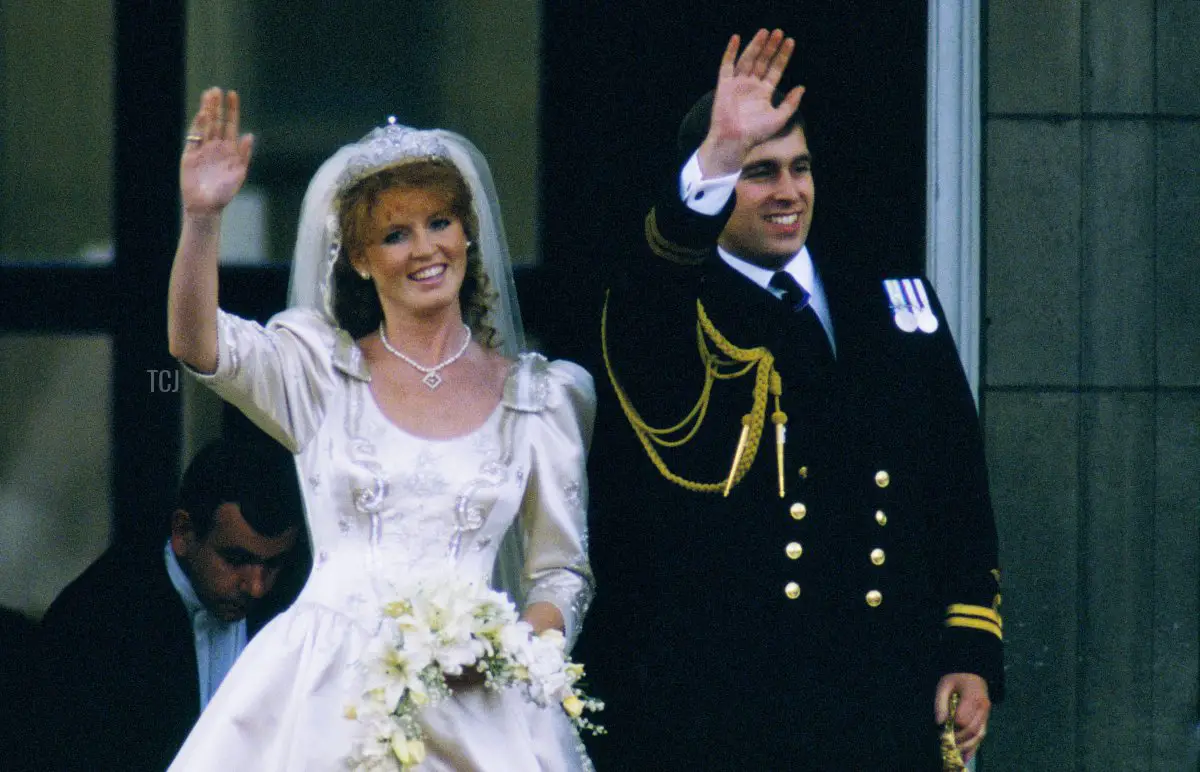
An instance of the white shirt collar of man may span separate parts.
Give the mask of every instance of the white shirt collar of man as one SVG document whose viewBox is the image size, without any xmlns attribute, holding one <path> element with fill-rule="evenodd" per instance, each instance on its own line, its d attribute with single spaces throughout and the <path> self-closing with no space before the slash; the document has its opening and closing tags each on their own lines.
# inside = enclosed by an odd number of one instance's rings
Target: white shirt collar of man
<svg viewBox="0 0 1200 772">
<path fill-rule="evenodd" d="M 792 275 L 803 289 L 810 294 L 809 304 L 817 316 L 830 342 L 831 347 L 836 357 L 836 345 L 832 319 L 820 279 L 816 272 L 811 256 L 806 245 L 781 269 Z M 780 297 L 776 290 L 770 287 L 769 283 L 775 272 L 750 263 L 734 255 L 719 245 L 716 250 L 723 261 L 766 291 Z"/>
<path fill-rule="evenodd" d="M 791 274 L 805 291 L 815 296 L 820 289 L 810 254 L 806 245 L 781 269 Z M 774 292 L 769 286 L 770 280 L 776 271 L 760 267 L 734 255 L 719 245 L 717 250 L 720 257 L 733 268 L 764 289 Z M 824 301 L 823 290 L 820 295 Z"/>
</svg>

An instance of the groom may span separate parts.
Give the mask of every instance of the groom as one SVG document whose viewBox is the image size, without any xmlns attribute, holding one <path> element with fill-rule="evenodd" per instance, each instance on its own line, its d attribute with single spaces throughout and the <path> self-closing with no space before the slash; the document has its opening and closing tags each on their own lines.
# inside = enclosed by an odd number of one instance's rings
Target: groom
<svg viewBox="0 0 1200 772">
<path fill-rule="evenodd" d="M 959 749 L 972 756 L 985 734 L 991 705 L 1003 692 L 996 536 L 975 406 L 933 287 L 921 276 L 887 269 L 888 232 L 878 232 L 881 255 L 848 254 L 833 241 L 808 244 L 816 193 L 808 130 L 798 110 L 802 89 L 775 90 L 795 43 L 764 29 L 741 52 L 735 35 L 721 60 L 716 90 L 693 107 L 679 130 L 680 161 L 646 221 L 647 256 L 612 273 L 602 326 L 601 424 L 593 451 L 592 557 L 601 591 L 588 624 L 597 649 L 586 653 L 611 734 L 596 745 L 597 764 L 625 770 L 940 770 L 939 727 L 958 703 L 953 725 Z"/>
</svg>

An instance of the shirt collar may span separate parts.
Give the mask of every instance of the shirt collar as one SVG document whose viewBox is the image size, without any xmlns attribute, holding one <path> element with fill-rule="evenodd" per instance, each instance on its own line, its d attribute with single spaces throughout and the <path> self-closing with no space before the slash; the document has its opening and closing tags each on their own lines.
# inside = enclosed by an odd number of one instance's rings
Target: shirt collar
<svg viewBox="0 0 1200 772">
<path fill-rule="evenodd" d="M 781 268 L 791 274 L 805 291 L 809 293 L 809 302 L 812 309 L 822 324 L 835 355 L 837 351 L 833 322 L 823 287 L 806 245 Z M 735 270 L 744 275 L 753 282 L 776 297 L 782 297 L 782 293 L 768 285 L 775 271 L 760 267 L 735 256 L 718 245 L 717 250 L 722 260 Z"/>
<path fill-rule="evenodd" d="M 734 255 L 718 245 L 717 250 L 720 257 L 733 268 L 761 287 L 770 291 L 769 282 L 775 271 L 756 265 Z M 811 257 L 805 245 L 794 257 L 785 264 L 781 270 L 785 270 L 793 276 L 804 290 L 813 295 L 815 287 L 815 271 Z"/>
<path fill-rule="evenodd" d="M 190 618 L 194 618 L 196 614 L 205 610 L 185 572 L 180 564 L 169 539 L 164 548 L 164 557 L 168 574 L 172 584 L 182 600 L 188 612 Z"/>
</svg>

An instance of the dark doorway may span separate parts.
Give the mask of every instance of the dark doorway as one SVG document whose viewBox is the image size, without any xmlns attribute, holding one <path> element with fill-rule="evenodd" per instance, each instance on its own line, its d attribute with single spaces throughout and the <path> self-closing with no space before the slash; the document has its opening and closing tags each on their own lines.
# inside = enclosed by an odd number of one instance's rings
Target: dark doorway
<svg viewBox="0 0 1200 772">
<path fill-rule="evenodd" d="M 642 246 L 642 221 L 649 205 L 650 187 L 671 157 L 677 123 L 693 101 L 714 85 L 719 57 L 730 34 L 737 32 L 747 39 L 758 27 L 779 27 L 798 41 L 783 85 L 806 85 L 803 109 L 808 120 L 817 187 L 813 235 L 833 234 L 848 251 L 881 252 L 897 266 L 920 268 L 924 251 L 927 4 L 813 0 L 791 3 L 672 0 L 650 5 L 573 2 L 544 5 L 541 122 L 541 240 L 545 271 L 522 297 L 528 323 L 549 350 L 571 352 L 578 339 L 594 333 L 589 326 L 594 314 L 578 307 L 591 301 L 587 285 L 594 281 L 592 268 L 607 255 L 633 252 Z"/>
</svg>

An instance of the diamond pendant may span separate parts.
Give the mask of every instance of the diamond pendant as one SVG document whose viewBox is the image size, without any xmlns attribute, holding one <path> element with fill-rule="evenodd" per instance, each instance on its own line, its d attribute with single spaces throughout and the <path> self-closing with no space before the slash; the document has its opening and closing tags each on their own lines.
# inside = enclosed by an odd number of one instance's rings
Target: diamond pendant
<svg viewBox="0 0 1200 772">
<path fill-rule="evenodd" d="M 442 377 L 435 371 L 431 371 L 422 378 L 422 382 L 431 390 L 435 390 L 443 381 Z"/>
</svg>

